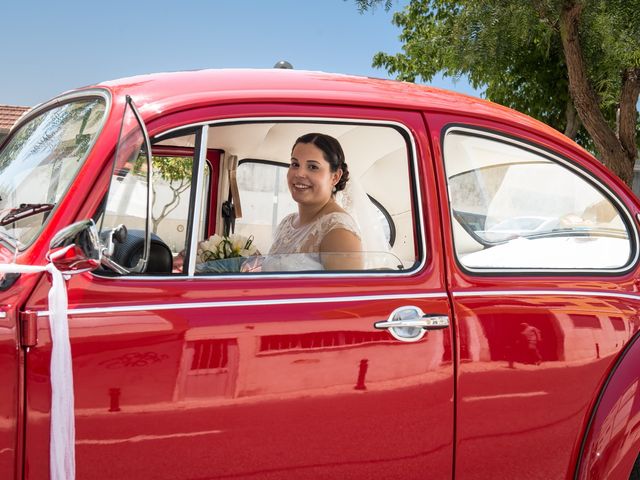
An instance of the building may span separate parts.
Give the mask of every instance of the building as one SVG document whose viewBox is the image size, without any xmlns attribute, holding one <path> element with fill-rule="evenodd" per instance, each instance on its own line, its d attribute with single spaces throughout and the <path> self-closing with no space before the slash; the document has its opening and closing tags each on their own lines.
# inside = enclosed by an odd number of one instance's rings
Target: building
<svg viewBox="0 0 640 480">
<path fill-rule="evenodd" d="M 0 105 L 0 144 L 8 134 L 9 130 L 15 123 L 24 113 L 30 109 L 30 107 L 15 106 L 7 105 Z"/>
</svg>

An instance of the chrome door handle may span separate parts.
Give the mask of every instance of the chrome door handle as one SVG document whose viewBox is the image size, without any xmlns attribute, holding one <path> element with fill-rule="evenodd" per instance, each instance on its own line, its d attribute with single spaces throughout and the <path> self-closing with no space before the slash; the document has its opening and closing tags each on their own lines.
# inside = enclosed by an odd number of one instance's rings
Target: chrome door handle
<svg viewBox="0 0 640 480">
<path fill-rule="evenodd" d="M 427 315 L 420 319 L 404 320 L 389 320 L 377 322 L 373 325 L 376 329 L 385 329 L 393 327 L 418 327 L 430 330 L 445 328 L 449 326 L 449 320 L 448 316 L 436 315 Z"/>
<path fill-rule="evenodd" d="M 449 327 L 449 318 L 445 315 L 426 315 L 419 307 L 413 306 L 404 306 L 393 311 L 387 320 L 373 323 L 376 329 L 387 329 L 392 336 L 397 339 L 406 342 L 414 342 L 419 340 L 430 330 L 442 329 Z"/>
<path fill-rule="evenodd" d="M 422 319 L 416 319 L 414 320 L 388 320 L 377 322 L 374 325 L 375 328 L 380 329 L 386 329 L 394 327 L 415 327 L 426 328 L 427 324 L 426 320 Z"/>
</svg>

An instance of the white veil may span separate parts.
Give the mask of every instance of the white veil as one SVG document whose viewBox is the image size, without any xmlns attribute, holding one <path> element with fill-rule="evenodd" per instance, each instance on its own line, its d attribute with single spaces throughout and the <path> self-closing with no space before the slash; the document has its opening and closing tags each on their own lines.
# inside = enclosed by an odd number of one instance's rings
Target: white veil
<svg viewBox="0 0 640 480">
<path fill-rule="evenodd" d="M 361 235 L 362 248 L 366 255 L 365 268 L 376 268 L 385 267 L 389 259 L 394 258 L 390 253 L 390 246 L 388 242 L 382 225 L 379 219 L 379 213 L 359 181 L 354 178 L 349 178 L 344 189 L 336 193 L 336 201 L 355 221 L 360 231 Z"/>
</svg>

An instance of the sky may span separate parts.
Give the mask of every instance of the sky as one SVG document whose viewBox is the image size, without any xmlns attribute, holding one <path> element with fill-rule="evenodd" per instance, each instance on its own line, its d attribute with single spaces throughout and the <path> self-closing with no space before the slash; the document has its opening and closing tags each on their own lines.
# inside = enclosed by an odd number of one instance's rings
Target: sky
<svg viewBox="0 0 640 480">
<path fill-rule="evenodd" d="M 0 60 L 0 104 L 33 106 L 67 90 L 112 79 L 146 73 L 213 68 L 271 68 L 278 60 L 287 60 L 297 69 L 391 78 L 384 69 L 375 69 L 370 65 L 375 52 L 397 53 L 401 51 L 400 30 L 391 23 L 392 14 L 406 5 L 408 0 L 393 0 L 391 12 L 380 7 L 360 15 L 353 0 L 127 0 L 96 1 L 92 0 L 22 0 L 7 2 L 1 9 L 0 44 L 4 46 Z M 438 77 L 427 84 L 476 96 L 481 93 L 471 88 L 465 79 L 454 80 Z"/>
</svg>

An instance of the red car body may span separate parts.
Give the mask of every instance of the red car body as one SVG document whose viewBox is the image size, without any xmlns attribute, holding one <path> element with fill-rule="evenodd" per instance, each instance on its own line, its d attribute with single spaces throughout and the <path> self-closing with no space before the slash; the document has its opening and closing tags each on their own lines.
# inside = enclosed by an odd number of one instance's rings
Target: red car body
<svg viewBox="0 0 640 480">
<path fill-rule="evenodd" d="M 136 101 L 151 138 L 184 125 L 231 119 L 292 118 L 362 119 L 403 125 L 415 143 L 426 261 L 409 275 L 390 278 L 385 276 L 175 277 L 104 277 L 88 271 L 70 277 L 67 283 L 75 400 L 77 478 L 151 478 L 155 479 L 286 478 L 628 479 L 640 449 L 640 374 L 638 261 L 619 272 L 513 272 L 482 274 L 467 269 L 456 259 L 442 141 L 450 124 L 495 132 L 549 151 L 597 179 L 635 222 L 628 227 L 635 236 L 640 205 L 629 189 L 585 151 L 554 130 L 526 116 L 481 100 L 406 83 L 308 72 L 231 70 L 158 74 L 108 82 L 84 89 L 103 92 L 111 99 L 104 126 L 75 178 L 33 242 L 17 253 L 16 263 L 44 266 L 52 237 L 62 228 L 95 214 L 107 190 L 127 94 Z M 44 274 L 23 274 L 0 294 L 0 355 L 2 370 L 0 405 L 0 478 L 48 479 L 51 399 L 49 362 L 51 355 L 47 297 L 51 280 Z M 401 305 L 413 305 L 430 314 L 448 316 L 450 327 L 429 332 L 422 340 L 404 344 L 372 326 Z M 523 323 L 536 326 L 525 335 L 541 335 L 538 357 L 527 363 L 513 355 Z M 216 369 L 216 381 L 198 388 L 197 363 Z M 12 263 L 14 252 L 0 244 L 0 262 Z M 572 333 L 571 326 L 592 327 L 588 335 Z M 605 335 L 602 318 L 612 319 Z M 212 359 L 222 350 L 226 359 Z M 300 347 L 282 349 L 283 343 Z"/>
</svg>

